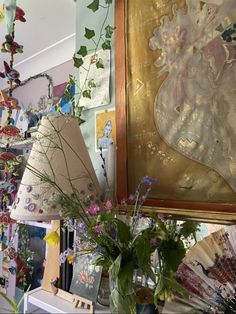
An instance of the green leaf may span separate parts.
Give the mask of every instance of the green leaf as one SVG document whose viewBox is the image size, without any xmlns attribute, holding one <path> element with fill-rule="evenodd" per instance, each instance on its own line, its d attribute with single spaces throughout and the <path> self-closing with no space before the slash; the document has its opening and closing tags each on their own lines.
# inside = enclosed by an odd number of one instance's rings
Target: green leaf
<svg viewBox="0 0 236 314">
<path fill-rule="evenodd" d="M 87 55 L 88 51 L 87 52 L 87 47 L 85 46 L 80 46 L 80 48 L 77 53 L 78 54 L 79 54 L 84 57 Z"/>
<path fill-rule="evenodd" d="M 95 35 L 95 31 L 87 28 L 85 26 L 85 33 L 84 37 L 88 39 L 90 39 L 94 37 Z"/>
<path fill-rule="evenodd" d="M 105 40 L 102 45 L 102 49 L 105 50 L 111 50 L 111 44 L 110 40 Z"/>
<path fill-rule="evenodd" d="M 94 0 L 91 4 L 86 7 L 90 9 L 94 12 L 96 12 L 99 8 L 99 0 Z"/>
<path fill-rule="evenodd" d="M 188 291 L 181 285 L 178 283 L 174 277 L 168 278 L 169 277 L 165 277 L 165 280 L 169 287 L 170 287 L 174 290 L 180 293 L 183 297 L 187 298 L 189 295 Z"/>
<path fill-rule="evenodd" d="M 115 222 L 117 226 L 119 238 L 121 243 L 128 243 L 130 241 L 131 237 L 131 235 L 130 230 L 128 225 L 119 219 L 115 219 Z"/>
<path fill-rule="evenodd" d="M 0 295 L 6 300 L 13 310 L 15 309 L 17 305 L 14 299 L 14 301 L 13 301 L 4 293 L 0 291 Z"/>
<path fill-rule="evenodd" d="M 74 58 L 74 65 L 77 69 L 78 68 L 81 66 L 82 66 L 83 62 L 84 63 L 82 58 L 78 58 L 74 57 L 73 60 Z"/>
<path fill-rule="evenodd" d="M 156 281 L 156 277 L 150 265 L 146 263 L 146 265 L 145 263 L 142 267 L 143 272 L 155 283 Z"/>
<path fill-rule="evenodd" d="M 84 90 L 82 94 L 84 98 L 87 98 L 91 99 L 91 90 Z"/>
<path fill-rule="evenodd" d="M 191 234 L 195 234 L 195 233 L 199 228 L 199 223 L 194 222 L 190 221 L 185 221 L 185 222 L 181 224 L 181 230 L 180 228 L 179 234 L 186 238 L 190 236 Z"/>
<path fill-rule="evenodd" d="M 94 79 L 90 79 L 87 84 L 90 89 L 93 88 L 97 87 L 96 86 L 95 82 L 94 84 Z"/>
<path fill-rule="evenodd" d="M 100 68 L 104 68 L 103 60 L 100 58 L 99 59 L 96 63 L 96 67 L 99 69 Z"/>
<path fill-rule="evenodd" d="M 104 256 L 97 258 L 95 262 L 97 266 L 101 266 L 106 269 L 109 269 L 110 265 L 110 260 L 107 256 Z"/>
<path fill-rule="evenodd" d="M 160 274 L 159 279 L 157 286 L 155 290 L 155 293 L 154 294 L 158 296 L 159 293 L 163 290 L 165 286 L 164 284 L 164 280 L 163 275 Z"/>
<path fill-rule="evenodd" d="M 112 4 L 112 0 L 105 0 L 105 3 L 108 4 Z"/>
<path fill-rule="evenodd" d="M 136 254 L 138 261 L 139 266 L 141 267 L 147 263 L 149 262 L 150 256 L 150 245 L 149 240 L 147 234 L 148 233 L 144 231 L 137 237 L 135 243 L 134 243 Z"/>
<path fill-rule="evenodd" d="M 84 108 L 84 106 L 76 106 L 75 111 L 77 116 L 80 116 Z"/>
<path fill-rule="evenodd" d="M 77 119 L 79 125 L 83 124 L 85 121 L 85 120 L 79 117 Z"/>
<path fill-rule="evenodd" d="M 120 269 L 121 264 L 122 256 L 120 253 L 114 262 L 113 262 L 109 268 L 109 273 L 112 279 L 116 279 L 118 276 Z"/>
<path fill-rule="evenodd" d="M 167 241 L 163 241 L 162 247 L 161 250 L 164 262 L 167 267 L 175 272 L 177 271 L 178 267 L 185 255 L 186 251 L 184 247 L 184 245 L 182 241 L 175 241 L 172 239 L 171 239 Z"/>
<path fill-rule="evenodd" d="M 131 288 L 132 290 L 132 281 L 133 277 L 134 265 L 132 261 L 131 261 L 127 263 L 121 268 L 119 273 L 118 276 L 119 287 L 122 294 L 123 294 L 124 296 L 126 291 L 130 291 Z"/>
<path fill-rule="evenodd" d="M 114 27 L 113 27 L 109 25 L 108 24 L 105 28 L 105 37 L 107 38 L 111 38 L 114 31 Z"/>
</svg>

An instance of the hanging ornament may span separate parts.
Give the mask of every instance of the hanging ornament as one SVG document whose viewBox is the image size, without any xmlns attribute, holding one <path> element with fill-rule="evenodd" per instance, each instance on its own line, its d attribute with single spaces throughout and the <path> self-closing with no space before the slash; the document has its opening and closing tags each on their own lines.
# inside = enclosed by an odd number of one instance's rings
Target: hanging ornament
<svg viewBox="0 0 236 314">
<path fill-rule="evenodd" d="M 20 84 L 20 78 L 19 80 L 20 75 L 18 71 L 13 68 L 13 66 L 10 66 L 5 60 L 4 62 L 4 72 L 0 72 L 0 77 L 5 78 L 9 81 L 10 85 L 13 81 L 16 84 Z"/>
<path fill-rule="evenodd" d="M 13 26 L 16 13 L 16 0 L 4 0 L 4 7 L 5 11 L 4 13 L 5 17 L 5 21 L 7 30 L 7 34 L 11 34 L 13 31 Z"/>
</svg>

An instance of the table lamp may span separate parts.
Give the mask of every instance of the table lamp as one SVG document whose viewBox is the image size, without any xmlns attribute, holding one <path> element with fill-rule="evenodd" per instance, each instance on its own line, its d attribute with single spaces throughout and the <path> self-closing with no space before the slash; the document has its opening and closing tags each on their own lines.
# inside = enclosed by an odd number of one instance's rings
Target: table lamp
<svg viewBox="0 0 236 314">
<path fill-rule="evenodd" d="M 57 220 L 61 219 L 61 207 L 58 201 L 58 188 L 66 194 L 72 197 L 74 192 L 96 197 L 100 194 L 99 184 L 90 159 L 87 149 L 76 118 L 74 117 L 60 115 L 62 116 L 51 116 L 43 117 L 38 130 L 36 140 L 32 147 L 28 160 L 18 191 L 17 195 L 12 207 L 11 216 L 14 220 L 35 221 L 42 221 Z M 47 258 L 44 274 L 43 285 L 44 289 L 51 291 L 50 280 L 59 276 L 59 262 L 60 246 L 57 245 L 48 247 Z M 53 230 L 59 226 L 59 222 L 54 222 Z M 55 182 L 57 188 L 55 188 L 51 182 Z"/>
</svg>

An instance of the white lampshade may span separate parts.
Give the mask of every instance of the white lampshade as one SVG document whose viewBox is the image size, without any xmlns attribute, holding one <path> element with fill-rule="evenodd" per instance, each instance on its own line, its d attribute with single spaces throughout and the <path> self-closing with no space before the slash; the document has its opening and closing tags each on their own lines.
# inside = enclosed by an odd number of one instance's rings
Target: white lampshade
<svg viewBox="0 0 236 314">
<path fill-rule="evenodd" d="M 67 116 L 50 116 L 43 118 L 38 130 L 36 142 L 33 145 L 28 161 L 28 165 L 25 169 L 17 195 L 12 207 L 11 217 L 16 220 L 39 221 L 46 221 L 56 219 L 60 219 L 61 205 L 55 200 L 58 200 L 58 193 L 57 189 L 33 172 L 35 169 L 42 174 L 56 183 L 61 190 L 67 195 L 73 195 L 75 192 L 82 196 L 87 196 L 95 200 L 99 195 L 100 190 L 98 181 L 95 173 L 82 135 L 76 118 Z"/>
</svg>

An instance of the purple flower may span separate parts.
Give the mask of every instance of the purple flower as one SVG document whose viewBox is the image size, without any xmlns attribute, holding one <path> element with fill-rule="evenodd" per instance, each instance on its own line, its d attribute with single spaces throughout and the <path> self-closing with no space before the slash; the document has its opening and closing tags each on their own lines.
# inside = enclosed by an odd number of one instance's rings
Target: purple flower
<svg viewBox="0 0 236 314">
<path fill-rule="evenodd" d="M 83 234 L 83 233 L 86 234 L 87 232 L 87 228 L 85 224 L 81 221 L 77 221 L 75 228 L 78 230 L 76 231 L 78 231 Z"/>
<path fill-rule="evenodd" d="M 141 198 L 141 204 L 146 200 L 147 196 L 146 194 L 144 195 L 142 195 Z"/>
<path fill-rule="evenodd" d="M 163 213 L 158 213 L 157 216 L 158 219 L 162 221 L 166 220 L 165 219 L 165 217 Z"/>
<path fill-rule="evenodd" d="M 157 179 L 151 178 L 147 177 L 149 176 L 144 176 L 142 179 L 142 181 L 143 183 L 147 183 L 149 185 L 155 184 L 157 181 Z"/>
<path fill-rule="evenodd" d="M 157 239 L 155 238 L 151 238 L 149 242 L 150 242 L 150 245 L 155 246 L 156 246 L 157 242 Z"/>
<path fill-rule="evenodd" d="M 64 253 L 61 253 L 59 257 L 60 261 L 60 265 L 61 264 L 65 263 L 66 259 L 66 257 Z"/>
<path fill-rule="evenodd" d="M 93 228 L 93 232 L 96 233 L 100 233 L 104 230 L 103 229 L 101 225 L 95 225 Z"/>
<path fill-rule="evenodd" d="M 66 257 L 73 254 L 73 250 L 69 248 L 68 249 L 64 251 L 64 254 Z"/>
<path fill-rule="evenodd" d="M 147 220 L 148 225 L 149 227 L 153 227 L 154 223 L 152 218 L 148 217 Z"/>
<path fill-rule="evenodd" d="M 96 204 L 91 205 L 88 209 L 88 213 L 92 216 L 94 216 L 97 215 L 100 211 L 100 207 Z"/>
</svg>

